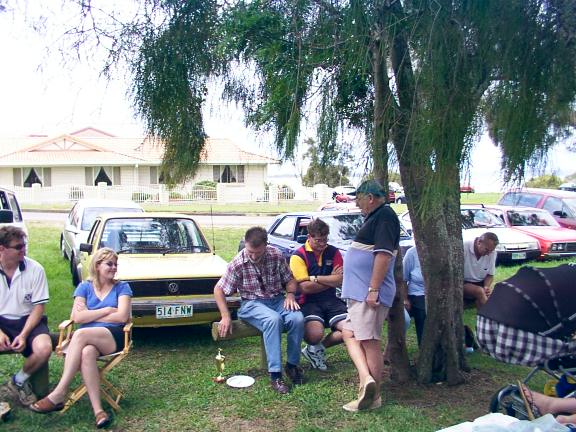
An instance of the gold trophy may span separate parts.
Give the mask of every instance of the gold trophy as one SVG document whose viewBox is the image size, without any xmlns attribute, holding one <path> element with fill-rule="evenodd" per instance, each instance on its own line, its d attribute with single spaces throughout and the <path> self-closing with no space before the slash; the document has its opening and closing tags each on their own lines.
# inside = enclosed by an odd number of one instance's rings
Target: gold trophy
<svg viewBox="0 0 576 432">
<path fill-rule="evenodd" d="M 225 380 L 225 376 L 224 378 L 223 373 L 225 369 L 225 361 L 226 357 L 221 353 L 222 349 L 218 348 L 218 354 L 215 356 L 216 366 L 219 373 L 218 376 L 213 378 L 214 382 L 219 383 L 223 383 Z"/>
</svg>

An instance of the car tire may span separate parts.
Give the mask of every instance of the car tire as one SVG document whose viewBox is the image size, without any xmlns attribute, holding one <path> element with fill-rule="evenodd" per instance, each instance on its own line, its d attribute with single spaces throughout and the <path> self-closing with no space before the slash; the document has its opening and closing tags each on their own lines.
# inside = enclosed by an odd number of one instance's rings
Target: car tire
<svg viewBox="0 0 576 432">
<path fill-rule="evenodd" d="M 399 197 L 396 201 L 396 203 L 401 204 L 406 204 L 405 199 L 406 198 Z"/>
<path fill-rule="evenodd" d="M 75 288 L 81 281 L 81 278 L 78 273 L 78 270 L 75 263 L 75 257 L 72 255 L 70 258 L 70 268 L 72 279 L 72 283 Z"/>
<path fill-rule="evenodd" d="M 64 259 L 68 259 L 69 258 L 66 252 L 64 242 L 63 236 L 61 234 L 60 241 L 60 248 L 61 254 Z"/>
</svg>

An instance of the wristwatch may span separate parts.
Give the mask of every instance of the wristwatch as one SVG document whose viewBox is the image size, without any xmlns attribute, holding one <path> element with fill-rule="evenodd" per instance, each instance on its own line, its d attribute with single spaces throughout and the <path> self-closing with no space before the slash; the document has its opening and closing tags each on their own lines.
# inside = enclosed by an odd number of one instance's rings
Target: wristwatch
<svg viewBox="0 0 576 432">
<path fill-rule="evenodd" d="M 313 275 L 309 277 L 309 279 L 311 282 L 318 283 L 318 276 Z"/>
<path fill-rule="evenodd" d="M 369 288 L 368 291 L 370 293 L 374 292 L 379 293 L 379 289 L 371 288 L 373 287 L 367 287 Z"/>
</svg>

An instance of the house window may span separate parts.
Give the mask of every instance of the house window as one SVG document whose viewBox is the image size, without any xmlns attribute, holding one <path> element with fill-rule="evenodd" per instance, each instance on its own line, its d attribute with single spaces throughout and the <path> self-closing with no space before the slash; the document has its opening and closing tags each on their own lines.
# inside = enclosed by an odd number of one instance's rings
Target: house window
<svg viewBox="0 0 576 432">
<path fill-rule="evenodd" d="M 45 187 L 51 187 L 51 168 L 29 168 L 31 169 L 13 168 L 13 178 L 14 186 L 18 186 L 31 187 L 33 183 L 38 183 Z"/>
<path fill-rule="evenodd" d="M 150 169 L 150 184 L 158 184 L 159 179 L 158 178 L 158 167 L 154 166 L 151 166 Z"/>
<path fill-rule="evenodd" d="M 213 165 L 213 181 L 220 183 L 244 183 L 244 165 Z"/>
<path fill-rule="evenodd" d="M 26 187 L 31 187 L 33 183 L 37 183 L 42 184 L 42 182 L 35 169 L 33 167 L 28 174 L 28 175 L 24 181 L 23 186 Z"/>
<path fill-rule="evenodd" d="M 85 182 L 87 186 L 97 186 L 101 182 L 105 182 L 109 186 L 116 184 L 120 184 L 120 167 L 85 167 Z M 114 180 L 112 182 L 111 176 Z"/>
<path fill-rule="evenodd" d="M 20 168 L 14 168 L 13 171 L 13 182 L 14 186 L 22 186 L 22 169 Z"/>
</svg>

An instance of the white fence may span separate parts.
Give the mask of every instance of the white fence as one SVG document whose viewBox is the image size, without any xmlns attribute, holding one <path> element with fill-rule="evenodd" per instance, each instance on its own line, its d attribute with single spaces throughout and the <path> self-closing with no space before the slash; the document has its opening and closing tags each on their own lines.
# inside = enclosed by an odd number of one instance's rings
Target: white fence
<svg viewBox="0 0 576 432">
<path fill-rule="evenodd" d="M 44 187 L 39 184 L 35 184 L 30 187 L 13 187 L 21 203 L 31 204 L 62 203 L 73 202 L 79 199 L 113 199 L 130 200 L 141 203 L 153 203 L 171 205 L 187 204 L 198 202 L 236 203 L 241 202 L 273 202 L 300 201 L 328 201 L 331 197 L 331 189 L 324 185 L 317 185 L 312 188 L 300 186 L 294 189 L 272 186 L 260 189 L 248 188 L 240 184 L 217 184 L 217 188 L 197 189 L 189 186 L 185 187 L 169 189 L 164 185 L 156 185 L 140 186 L 136 185 L 118 186 L 109 186 L 105 183 L 101 183 L 97 186 L 71 185 L 64 185 Z"/>
</svg>

